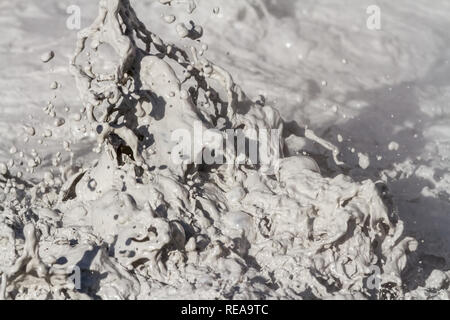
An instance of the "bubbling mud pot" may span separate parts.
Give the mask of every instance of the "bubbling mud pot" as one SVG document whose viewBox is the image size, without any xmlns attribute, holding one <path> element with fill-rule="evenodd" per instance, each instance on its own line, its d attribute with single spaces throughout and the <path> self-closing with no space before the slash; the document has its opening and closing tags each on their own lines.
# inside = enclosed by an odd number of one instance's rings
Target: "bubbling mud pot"
<svg viewBox="0 0 450 320">
<path fill-rule="evenodd" d="M 322 155 L 333 160 L 336 167 L 346 168 L 339 149 L 307 127 L 295 131 L 263 97 L 249 98 L 224 68 L 207 59 L 208 46 L 202 42 L 203 28 L 191 20 L 190 24 L 179 22 L 175 15 L 165 14 L 160 22 L 175 28 L 178 36 L 190 44 L 182 47 L 167 42 L 146 27 L 128 0 L 99 0 L 98 16 L 90 26 L 80 31 L 70 67 L 83 108 L 66 118 L 58 116 L 51 102 L 43 110 L 53 118 L 53 130 L 26 125 L 23 129 L 29 140 L 39 132 L 45 141 L 65 126 L 96 139 L 96 158 L 92 161 L 74 161 L 71 142 L 64 141 L 64 150 L 72 154 L 71 160 L 64 161 L 58 151 L 52 160 L 55 169 L 33 176 L 47 157 L 34 150 L 29 158 L 23 157 L 28 174 L 17 172 L 13 161 L 0 163 L 0 299 L 406 299 L 448 295 L 448 277 L 438 269 L 432 272 L 424 286 L 410 291 L 403 276 L 419 245 L 413 237 L 407 236 L 384 183 L 363 179 L 358 182 L 342 172 L 331 176 Z M 161 1 L 160 6 L 181 7 L 192 15 L 202 1 Z M 236 152 L 234 136 L 229 132 L 239 132 L 244 142 L 243 154 Z M 310 141 L 324 150 L 321 156 L 303 149 Z M 359 152 L 359 165 L 366 170 L 370 165 L 369 156 Z M 51 50 L 41 56 L 42 63 L 49 64 L 56 56 Z M 265 163 L 251 160 L 251 144 L 258 159 L 265 158 Z M 257 139 L 255 132 L 267 132 L 266 139 Z M 49 88 L 57 91 L 61 84 L 54 80 Z M 205 153 L 218 161 L 204 162 Z M 201 135 L 205 131 L 210 133 L 210 140 Z M 214 8 L 212 14 L 220 14 L 220 8 Z M 231 148 L 221 148 L 231 140 Z"/>
</svg>

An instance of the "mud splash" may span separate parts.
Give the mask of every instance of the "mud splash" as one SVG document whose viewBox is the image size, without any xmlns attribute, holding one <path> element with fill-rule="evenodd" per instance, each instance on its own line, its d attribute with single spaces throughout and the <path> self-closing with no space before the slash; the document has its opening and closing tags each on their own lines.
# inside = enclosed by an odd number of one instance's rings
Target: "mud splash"
<svg viewBox="0 0 450 320">
<path fill-rule="evenodd" d="M 253 299 L 404 298 L 401 274 L 407 263 L 407 255 L 416 249 L 417 241 L 403 236 L 403 224 L 384 203 L 373 181 L 358 183 L 343 175 L 332 178 L 324 177 L 313 158 L 301 155 L 304 139 L 311 139 L 330 150 L 336 162 L 340 165 L 338 149 L 306 128 L 304 138 L 292 135 L 275 109 L 265 104 L 264 99 L 251 100 L 242 91 L 227 71 L 205 58 L 207 47 L 199 42 L 202 30 L 194 25 L 190 28 L 177 26 L 180 36 L 194 39 L 191 47 L 185 49 L 166 43 L 143 25 L 127 0 L 100 0 L 98 17 L 91 26 L 80 33 L 75 53 L 69 64 L 84 105 L 85 127 L 98 136 L 98 161 L 83 168 L 67 167 L 59 177 L 49 174 L 39 183 L 28 182 L 10 174 L 7 163 L 0 166 L 0 220 L 0 239 L 2 246 L 0 297 L 4 299 Z M 279 130 L 283 135 L 269 146 L 270 155 L 280 155 L 276 169 L 243 160 L 228 150 L 221 156 L 227 160 L 224 165 L 205 165 L 194 162 L 206 150 L 213 153 L 219 146 L 206 140 L 196 152 L 179 163 L 173 161 L 172 150 L 182 150 L 172 134 L 174 130 L 184 130 L 194 135 L 193 123 L 200 123 L 203 130 L 213 130 L 224 141 L 231 138 L 225 132 L 240 129 L 250 141 L 255 130 Z M 184 5 L 192 12 L 192 1 L 162 1 L 163 4 Z M 80 288 L 70 281 L 80 269 Z M 375 284 L 369 282 L 374 271 L 378 272 Z M 30 166 L 37 166 L 40 162 L 34 159 Z"/>
</svg>

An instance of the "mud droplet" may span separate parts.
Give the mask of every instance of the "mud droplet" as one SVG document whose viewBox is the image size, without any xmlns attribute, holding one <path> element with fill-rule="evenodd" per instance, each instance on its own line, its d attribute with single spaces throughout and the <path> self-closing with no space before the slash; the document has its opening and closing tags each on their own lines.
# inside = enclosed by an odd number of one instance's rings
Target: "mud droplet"
<svg viewBox="0 0 450 320">
<path fill-rule="evenodd" d="M 56 119 L 55 119 L 54 123 L 55 127 L 60 127 L 64 125 L 65 123 L 65 119 L 63 118 L 58 118 Z"/>
<path fill-rule="evenodd" d="M 55 55 L 53 51 L 49 51 L 41 55 L 41 61 L 45 63 L 46 63 L 53 59 Z"/>
<path fill-rule="evenodd" d="M 58 82 L 55 81 L 51 83 L 50 88 L 54 90 L 58 88 L 59 86 Z"/>
<path fill-rule="evenodd" d="M 363 169 L 367 169 L 370 165 L 370 160 L 368 154 L 358 153 L 359 162 L 359 166 Z"/>
<path fill-rule="evenodd" d="M 164 21 L 169 24 L 171 24 L 176 21 L 176 17 L 173 15 L 166 15 L 168 16 L 164 16 Z"/>
<path fill-rule="evenodd" d="M 399 144 L 397 142 L 393 141 L 388 145 L 388 149 L 391 151 L 397 151 L 399 148 Z"/>
<path fill-rule="evenodd" d="M 177 25 L 176 30 L 178 34 L 181 38 L 184 38 L 188 37 L 189 33 L 189 31 L 186 26 L 182 23 L 181 23 Z"/>
</svg>

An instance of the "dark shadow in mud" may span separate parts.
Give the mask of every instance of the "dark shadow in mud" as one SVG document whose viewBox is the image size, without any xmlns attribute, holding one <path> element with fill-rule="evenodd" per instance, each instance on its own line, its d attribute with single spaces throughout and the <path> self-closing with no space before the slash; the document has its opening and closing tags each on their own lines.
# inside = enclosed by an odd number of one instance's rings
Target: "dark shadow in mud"
<svg viewBox="0 0 450 320">
<path fill-rule="evenodd" d="M 150 100 L 152 104 L 154 107 L 149 115 L 157 121 L 161 120 L 165 117 L 166 107 L 166 102 L 164 98 L 162 97 L 157 96 L 151 93 L 150 96 Z"/>
<path fill-rule="evenodd" d="M 357 141 L 357 152 L 369 154 L 371 159 L 371 166 L 366 170 L 344 168 L 340 169 L 336 167 L 334 175 L 341 173 L 349 175 L 356 181 L 370 179 L 377 181 L 382 171 L 391 168 L 397 163 L 410 159 L 415 167 L 428 164 L 418 157 L 423 155 L 425 146 L 429 141 L 421 135 L 427 128 L 436 119 L 422 112 L 420 108 L 420 99 L 416 90 L 427 86 L 438 87 L 450 87 L 450 67 L 444 68 L 440 65 L 436 65 L 425 77 L 413 83 L 407 82 L 395 86 L 363 91 L 351 92 L 347 95 L 344 104 L 353 101 L 360 101 L 367 104 L 358 115 L 344 123 L 339 125 L 329 124 L 323 136 L 337 145 L 336 132 L 347 133 L 354 141 L 345 141 L 339 145 L 341 149 L 340 158 L 352 168 L 358 167 L 357 155 L 351 151 Z M 427 253 L 427 243 L 440 243 L 439 233 L 444 236 L 450 224 L 450 219 L 444 216 L 450 211 L 450 204 L 448 200 L 424 196 L 420 193 L 425 187 L 434 188 L 432 182 L 414 175 L 405 177 L 399 176 L 387 182 L 388 192 L 393 198 L 397 206 L 398 213 L 405 226 L 404 235 L 413 237 L 419 240 L 419 249 L 409 257 L 408 266 L 404 273 L 404 279 L 414 279 L 408 285 L 408 289 L 412 290 L 423 285 L 433 269 L 437 269 L 445 271 L 449 269 L 449 262 L 442 258 Z M 392 141 L 397 142 L 399 146 L 399 150 L 389 150 L 389 145 Z M 432 249 L 446 256 L 445 248 L 447 247 L 444 242 L 444 246 Z M 430 216 L 434 209 L 440 217 Z M 382 156 L 381 162 L 376 160 L 376 156 Z"/>
<path fill-rule="evenodd" d="M 101 299 L 97 294 L 100 288 L 100 284 L 101 280 L 107 278 L 107 273 L 99 273 L 101 272 L 91 270 L 91 266 L 94 260 L 99 253 L 99 250 L 102 250 L 102 248 L 96 245 L 92 250 L 86 251 L 80 261 L 76 265 L 81 271 L 81 277 L 80 281 L 81 287 L 79 291 L 86 294 L 91 297 L 97 300 Z"/>
</svg>

